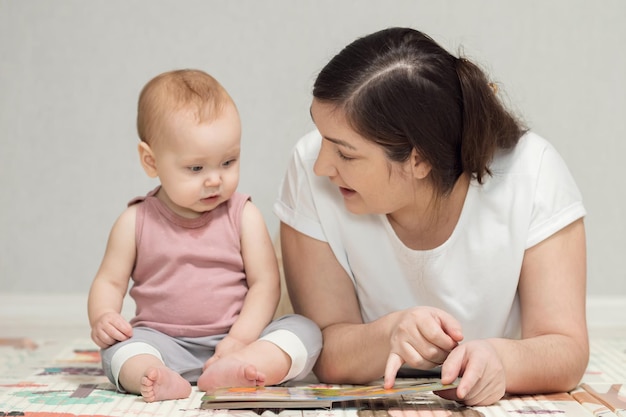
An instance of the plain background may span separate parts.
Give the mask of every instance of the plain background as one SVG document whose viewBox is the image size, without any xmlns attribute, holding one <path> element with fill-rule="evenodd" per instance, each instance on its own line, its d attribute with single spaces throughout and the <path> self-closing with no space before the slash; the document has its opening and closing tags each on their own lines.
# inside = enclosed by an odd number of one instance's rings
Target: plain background
<svg viewBox="0 0 626 417">
<path fill-rule="evenodd" d="M 583 194 L 587 211 L 589 295 L 626 296 L 626 272 L 622 262 L 626 256 L 626 200 L 623 182 L 623 161 L 626 154 L 626 2 L 619 0 L 592 2 L 581 0 L 468 1 L 284 0 L 161 1 L 0 0 L 0 293 L 56 294 L 86 293 L 103 255 L 110 227 L 132 197 L 145 193 L 157 184 L 142 172 L 137 156 L 135 123 L 137 95 L 145 83 L 160 72 L 181 68 L 200 68 L 212 74 L 226 87 L 238 105 L 243 122 L 241 191 L 250 193 L 264 215 L 273 236 L 279 227 L 271 208 L 295 140 L 313 128 L 308 112 L 311 86 L 318 71 L 340 49 L 355 38 L 391 26 L 410 26 L 424 31 L 455 54 L 461 50 L 490 73 L 511 105 L 537 133 L 551 141 L 566 160 Z"/>
</svg>

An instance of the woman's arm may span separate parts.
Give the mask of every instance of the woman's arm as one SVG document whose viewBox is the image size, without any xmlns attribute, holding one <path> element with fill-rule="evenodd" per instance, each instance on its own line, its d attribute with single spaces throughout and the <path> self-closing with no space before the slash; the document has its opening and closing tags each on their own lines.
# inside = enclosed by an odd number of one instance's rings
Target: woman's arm
<svg viewBox="0 0 626 417">
<path fill-rule="evenodd" d="M 586 248 L 584 223 L 581 218 L 544 241 L 527 250 L 523 262 L 519 288 L 522 317 L 522 338 L 517 349 L 508 350 L 505 342 L 495 342 L 507 370 L 507 391 L 512 393 L 535 392 L 566 391 L 572 389 L 579 383 L 588 363 L 589 353 L 588 335 L 586 321 Z"/>
<path fill-rule="evenodd" d="M 585 306 L 586 288 L 586 250 L 584 224 L 581 218 L 544 241 L 527 250 L 524 257 L 519 285 L 522 319 L 522 340 L 492 339 L 462 344 L 450 354 L 442 369 L 442 377 L 444 384 L 463 374 L 456 396 L 470 405 L 487 405 L 499 400 L 504 392 L 515 394 L 526 394 L 569 391 L 579 383 L 588 363 L 589 351 Z"/>
<path fill-rule="evenodd" d="M 281 244 L 285 276 L 291 301 L 295 312 L 311 319 L 319 326 L 323 333 L 324 347 L 313 371 L 321 381 L 336 383 L 365 383 L 380 377 L 383 373 L 386 359 L 389 351 L 388 342 L 389 336 L 383 327 L 377 324 L 367 325 L 363 324 L 355 291 L 351 280 L 335 257 L 327 243 L 307 236 L 281 222 Z"/>
</svg>

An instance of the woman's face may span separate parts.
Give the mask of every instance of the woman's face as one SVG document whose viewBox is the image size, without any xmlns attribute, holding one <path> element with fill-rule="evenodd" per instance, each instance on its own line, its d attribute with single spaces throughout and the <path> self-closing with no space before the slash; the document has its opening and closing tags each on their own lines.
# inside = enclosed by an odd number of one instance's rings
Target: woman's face
<svg viewBox="0 0 626 417">
<path fill-rule="evenodd" d="M 388 159 L 383 148 L 364 138 L 352 129 L 345 117 L 344 113 L 331 104 L 313 99 L 311 110 L 311 116 L 323 138 L 320 151 L 314 166 L 315 175 L 328 177 L 342 195 L 347 210 L 355 214 L 389 214 L 415 203 L 416 196 L 414 160 L 413 155 L 407 162 L 395 162 Z"/>
</svg>

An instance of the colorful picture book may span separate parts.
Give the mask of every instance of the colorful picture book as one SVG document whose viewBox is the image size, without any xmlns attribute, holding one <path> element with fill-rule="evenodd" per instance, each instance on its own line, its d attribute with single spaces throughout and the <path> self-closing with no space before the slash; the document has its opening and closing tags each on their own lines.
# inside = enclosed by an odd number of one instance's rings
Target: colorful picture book
<svg viewBox="0 0 626 417">
<path fill-rule="evenodd" d="M 412 397 L 419 393 L 455 388 L 459 384 L 444 385 L 438 380 L 423 380 L 399 383 L 391 389 L 384 389 L 382 385 L 360 386 L 342 386 L 318 384 L 297 386 L 243 387 L 222 388 L 206 394 L 202 399 L 201 409 L 242 409 L 265 408 L 294 408 L 298 409 L 313 408 L 332 408 L 334 403 L 365 400 Z"/>
</svg>

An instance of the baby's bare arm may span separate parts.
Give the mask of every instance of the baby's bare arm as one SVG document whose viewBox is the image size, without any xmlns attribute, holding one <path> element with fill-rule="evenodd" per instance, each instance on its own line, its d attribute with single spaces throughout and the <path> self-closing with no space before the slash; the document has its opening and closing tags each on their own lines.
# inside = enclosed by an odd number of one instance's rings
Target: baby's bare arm
<svg viewBox="0 0 626 417">
<path fill-rule="evenodd" d="M 241 240 L 242 254 L 247 282 L 249 287 L 240 316 L 232 327 L 228 335 L 246 344 L 257 340 L 263 330 L 270 322 L 276 310 L 280 296 L 280 281 L 277 261 L 272 242 L 262 215 L 256 206 L 249 202 L 244 207 L 242 218 L 242 232 Z"/>
<path fill-rule="evenodd" d="M 89 321 L 92 328 L 92 338 L 99 347 L 106 347 L 129 337 L 132 333 L 131 325 L 120 315 L 136 254 L 135 243 L 135 224 L 136 206 L 131 206 L 118 218 L 111 231 L 103 260 L 90 289 L 88 301 L 88 309 Z"/>
</svg>

